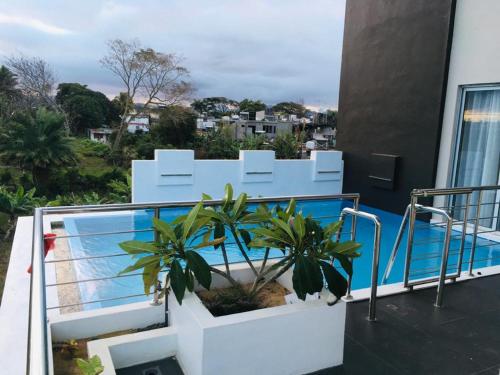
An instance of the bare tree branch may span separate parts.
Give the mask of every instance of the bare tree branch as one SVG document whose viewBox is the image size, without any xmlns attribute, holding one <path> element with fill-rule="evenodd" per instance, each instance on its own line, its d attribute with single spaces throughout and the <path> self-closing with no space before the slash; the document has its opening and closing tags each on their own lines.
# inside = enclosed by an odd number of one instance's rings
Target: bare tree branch
<svg viewBox="0 0 500 375">
<path fill-rule="evenodd" d="M 16 74 L 19 88 L 23 94 L 23 97 L 29 101 L 25 104 L 30 107 L 35 107 L 41 105 L 48 107 L 55 111 L 64 115 L 65 119 L 65 126 L 67 131 L 69 131 L 69 125 L 68 118 L 61 106 L 57 104 L 54 95 L 56 84 L 56 79 L 55 74 L 51 66 L 44 60 L 38 57 L 28 57 L 20 55 L 21 56 L 13 56 L 7 59 L 7 66 Z"/>
<path fill-rule="evenodd" d="M 182 59 L 174 54 L 165 54 L 150 48 L 143 48 L 138 40 L 128 42 L 118 39 L 108 41 L 108 54 L 101 60 L 101 64 L 117 76 L 123 83 L 127 96 L 133 101 L 137 94 L 145 98 L 144 110 L 148 110 L 152 106 L 161 104 L 166 105 L 176 104 L 188 98 L 193 92 L 192 85 L 184 80 L 190 76 L 187 69 L 181 65 Z M 127 121 L 134 117 L 130 116 L 131 109 L 128 103 L 122 110 L 120 128 L 112 148 L 117 149 L 121 143 L 121 139 L 128 126 Z"/>
</svg>

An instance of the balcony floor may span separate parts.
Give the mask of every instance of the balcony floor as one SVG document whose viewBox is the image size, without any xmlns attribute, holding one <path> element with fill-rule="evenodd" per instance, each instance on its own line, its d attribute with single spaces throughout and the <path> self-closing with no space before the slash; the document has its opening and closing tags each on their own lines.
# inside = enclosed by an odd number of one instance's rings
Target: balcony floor
<svg viewBox="0 0 500 375">
<path fill-rule="evenodd" d="M 436 294 L 436 287 L 378 299 L 377 307 L 377 323 L 367 322 L 366 317 L 368 309 L 367 302 L 348 303 L 346 329 L 344 365 L 315 373 L 316 375 L 387 374 L 493 374 L 498 375 L 500 366 L 500 275 L 446 285 L 444 292 L 444 303 L 442 308 L 438 309 L 433 306 Z"/>
</svg>

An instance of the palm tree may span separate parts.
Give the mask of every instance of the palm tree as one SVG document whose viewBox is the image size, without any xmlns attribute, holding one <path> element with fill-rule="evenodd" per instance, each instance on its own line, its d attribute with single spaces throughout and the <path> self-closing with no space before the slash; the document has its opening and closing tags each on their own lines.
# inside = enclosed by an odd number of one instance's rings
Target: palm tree
<svg viewBox="0 0 500 375">
<path fill-rule="evenodd" d="M 75 161 L 74 154 L 64 130 L 64 119 L 62 115 L 42 108 L 37 110 L 34 116 L 26 112 L 17 114 L 10 120 L 0 126 L 0 156 L 5 162 L 31 172 L 36 186 L 45 187 L 51 169 L 68 164 Z"/>
</svg>

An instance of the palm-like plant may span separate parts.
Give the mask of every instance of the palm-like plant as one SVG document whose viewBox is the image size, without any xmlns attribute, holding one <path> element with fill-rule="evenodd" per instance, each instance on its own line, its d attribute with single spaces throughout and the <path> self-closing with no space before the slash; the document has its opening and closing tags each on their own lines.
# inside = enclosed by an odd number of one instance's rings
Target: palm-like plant
<svg viewBox="0 0 500 375">
<path fill-rule="evenodd" d="M 39 186 L 44 186 L 47 180 L 50 168 L 60 166 L 74 161 L 74 155 L 64 131 L 64 118 L 60 115 L 42 108 L 36 112 L 34 117 L 27 113 L 18 114 L 0 129 L 0 157 L 7 162 L 17 166 L 24 170 L 32 172 L 34 181 Z"/>
<path fill-rule="evenodd" d="M 247 204 L 247 195 L 243 193 L 234 201 L 232 187 L 228 184 L 221 204 L 216 206 L 209 203 L 204 207 L 205 200 L 211 200 L 210 196 L 204 195 L 202 200 L 186 215 L 180 216 L 171 224 L 153 218 L 153 226 L 160 235 L 157 242 L 126 241 L 120 244 L 121 248 L 128 253 L 140 258 L 135 263 L 121 272 L 129 272 L 143 268 L 143 279 L 146 294 L 155 285 L 158 275 L 162 269 L 168 269 L 167 280 L 180 304 L 187 289 L 193 292 L 195 279 L 206 289 L 210 289 L 211 273 L 217 273 L 234 286 L 239 286 L 231 275 L 230 263 L 227 255 L 226 240 L 233 239 L 255 277 L 253 284 L 247 292 L 250 297 L 255 297 L 265 286 L 274 281 L 293 267 L 293 287 L 298 297 L 304 300 L 307 294 L 313 294 L 322 290 L 325 284 L 329 291 L 339 299 L 347 292 L 347 280 L 333 265 L 336 260 L 348 275 L 352 275 L 351 259 L 360 255 L 357 251 L 361 245 L 352 241 L 339 242 L 339 232 L 342 223 L 338 222 L 322 227 L 320 223 L 312 218 L 296 212 L 296 202 L 292 199 L 284 210 L 277 206 L 271 210 L 264 204 L 259 205 L 254 211 L 250 211 Z M 215 250 L 221 249 L 226 271 L 210 266 L 195 250 L 212 245 Z M 259 267 L 254 264 L 248 254 L 256 249 L 265 249 L 264 255 Z M 267 267 L 270 249 L 280 249 L 283 253 L 283 258 Z M 201 238 L 201 242 L 194 245 Z"/>
</svg>

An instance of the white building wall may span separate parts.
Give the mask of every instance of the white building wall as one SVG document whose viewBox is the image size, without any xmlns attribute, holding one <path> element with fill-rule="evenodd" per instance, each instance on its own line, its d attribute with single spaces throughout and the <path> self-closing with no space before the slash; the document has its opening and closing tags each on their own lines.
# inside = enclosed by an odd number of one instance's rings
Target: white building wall
<svg viewBox="0 0 500 375">
<path fill-rule="evenodd" d="M 500 83 L 500 0 L 458 0 L 457 2 L 450 62 L 444 113 L 436 182 L 436 187 L 446 187 L 450 185 L 449 177 L 452 172 L 454 151 L 461 93 L 460 86 L 467 85 L 494 83 Z"/>
<path fill-rule="evenodd" d="M 338 194 L 342 193 L 343 168 L 342 153 L 338 151 L 313 151 L 310 160 L 275 160 L 274 151 L 240 151 L 240 160 L 195 160 L 193 150 L 155 150 L 155 160 L 137 160 L 132 162 L 132 202 L 137 203 L 168 201 L 192 201 L 201 199 L 202 193 L 207 193 L 215 199 L 222 198 L 225 184 L 231 183 L 236 194 L 244 192 L 253 197 L 270 197 L 296 195 L 313 195 Z"/>
</svg>

